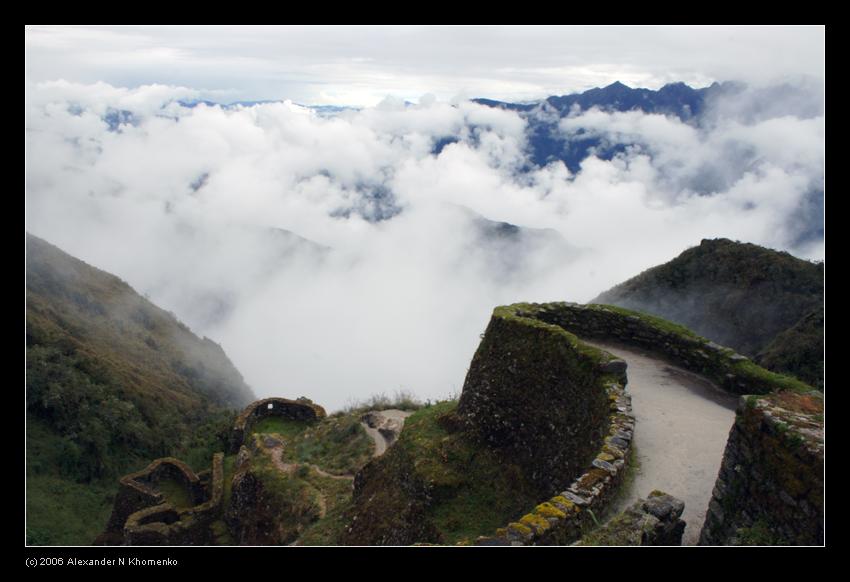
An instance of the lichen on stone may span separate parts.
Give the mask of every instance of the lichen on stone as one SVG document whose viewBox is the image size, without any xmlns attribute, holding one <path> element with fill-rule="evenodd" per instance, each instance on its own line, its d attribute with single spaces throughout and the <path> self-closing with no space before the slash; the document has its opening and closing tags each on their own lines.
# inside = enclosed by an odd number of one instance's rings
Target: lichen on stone
<svg viewBox="0 0 850 582">
<path fill-rule="evenodd" d="M 551 503 L 545 502 L 538 505 L 534 510 L 535 514 L 540 515 L 546 518 L 551 518 L 562 519 L 566 517 L 566 513 L 556 507 Z"/>
</svg>

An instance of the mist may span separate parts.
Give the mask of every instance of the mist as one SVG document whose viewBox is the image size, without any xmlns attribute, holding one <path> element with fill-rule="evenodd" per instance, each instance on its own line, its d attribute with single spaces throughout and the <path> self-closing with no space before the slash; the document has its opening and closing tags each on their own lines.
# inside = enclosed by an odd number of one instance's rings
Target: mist
<svg viewBox="0 0 850 582">
<path fill-rule="evenodd" d="M 579 132 L 630 145 L 610 160 L 589 156 L 574 175 L 560 161 L 528 170 L 527 121 L 517 114 L 459 99 L 447 103 L 428 96 L 414 106 L 389 97 L 375 107 L 324 115 L 287 101 L 235 108 L 180 104 L 201 94 L 192 88 L 157 85 L 129 88 L 61 82 L 26 83 L 26 229 L 88 263 L 117 275 L 200 334 L 219 342 L 258 396 L 308 397 L 331 411 L 372 395 L 405 390 L 424 400 L 456 396 L 494 306 L 520 301 L 584 301 L 650 267 L 668 261 L 703 238 L 725 237 L 779 249 L 807 259 L 823 259 L 824 118 L 821 95 L 786 90 L 744 90 L 731 102 L 716 102 L 705 125 L 686 124 L 677 118 L 633 112 L 578 111 L 559 122 L 556 129 L 568 138 Z"/>
</svg>

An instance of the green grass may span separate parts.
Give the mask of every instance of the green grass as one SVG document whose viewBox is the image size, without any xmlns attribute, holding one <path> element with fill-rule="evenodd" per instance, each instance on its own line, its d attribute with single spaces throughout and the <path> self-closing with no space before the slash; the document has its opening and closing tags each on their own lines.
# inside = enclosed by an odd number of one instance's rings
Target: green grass
<svg viewBox="0 0 850 582">
<path fill-rule="evenodd" d="M 315 464 L 327 472 L 338 475 L 352 475 L 369 461 L 374 451 L 374 443 L 360 424 L 359 414 L 348 414 L 328 418 L 293 437 L 284 451 L 284 458 L 292 462 Z"/>
<path fill-rule="evenodd" d="M 347 523 L 346 513 L 351 506 L 352 498 L 352 481 L 332 479 L 322 476 L 312 470 L 306 474 L 305 479 L 324 495 L 326 506 L 326 515 L 306 528 L 299 537 L 299 544 L 307 546 L 326 545 L 337 545 Z"/>
<path fill-rule="evenodd" d="M 473 539 L 480 535 L 489 535 L 535 505 L 537 500 L 519 468 L 506 459 L 500 459 L 490 450 L 473 441 L 466 434 L 452 430 L 453 415 L 457 406 L 456 400 L 436 404 L 409 416 L 397 445 L 413 458 L 415 476 L 426 484 L 433 496 L 427 513 L 443 537 L 443 542 L 449 544 Z"/>
<path fill-rule="evenodd" d="M 642 516 L 640 512 L 633 512 L 629 509 L 617 515 L 605 524 L 583 536 L 577 545 L 584 546 L 631 546 L 640 545 L 641 537 L 643 530 Z"/>
<path fill-rule="evenodd" d="M 739 528 L 736 533 L 736 537 L 739 545 L 746 546 L 763 546 L 790 545 L 783 538 L 772 531 L 769 525 L 764 520 L 757 520 L 751 527 L 745 528 Z"/>
<path fill-rule="evenodd" d="M 26 487 L 26 543 L 32 545 L 91 545 L 97 536 L 102 533 L 111 514 L 114 498 L 117 488 L 114 482 L 96 482 L 85 484 L 80 484 L 61 477 L 49 475 L 27 476 Z"/>
<path fill-rule="evenodd" d="M 599 362 L 609 360 L 610 356 L 604 351 L 584 343 L 578 336 L 559 325 L 548 323 L 538 318 L 540 309 L 553 304 L 519 303 L 507 306 L 499 306 L 494 309 L 493 316 L 509 320 L 520 321 L 522 325 L 546 331 L 567 340 L 572 350 L 593 361 Z"/>
<path fill-rule="evenodd" d="M 193 507 L 194 503 L 189 492 L 184 484 L 174 479 L 162 479 L 156 484 L 156 488 L 159 492 L 163 493 L 165 502 L 169 503 L 177 509 Z"/>
<path fill-rule="evenodd" d="M 305 421 L 289 419 L 279 416 L 268 416 L 255 423 L 251 429 L 250 434 L 265 434 L 276 433 L 288 439 L 295 437 L 306 430 L 311 424 Z"/>
<path fill-rule="evenodd" d="M 275 523 L 272 527 L 279 531 L 280 543 L 287 544 L 295 541 L 304 529 L 319 519 L 321 505 L 319 498 L 322 494 L 321 490 L 304 477 L 310 473 L 305 466 L 291 474 L 285 474 L 278 470 L 267 454 L 256 454 L 252 462 L 252 472 L 262 484 L 263 496 L 275 515 Z"/>
<path fill-rule="evenodd" d="M 223 519 L 217 519 L 211 523 L 210 527 L 213 537 L 214 545 L 236 545 L 226 524 Z"/>
<path fill-rule="evenodd" d="M 753 379 L 763 384 L 767 389 L 766 391 L 774 392 L 782 390 L 787 390 L 799 393 L 807 393 L 812 391 L 813 387 L 800 381 L 795 378 L 769 371 L 747 360 L 736 363 L 733 368 L 734 372 L 748 378 Z"/>
</svg>

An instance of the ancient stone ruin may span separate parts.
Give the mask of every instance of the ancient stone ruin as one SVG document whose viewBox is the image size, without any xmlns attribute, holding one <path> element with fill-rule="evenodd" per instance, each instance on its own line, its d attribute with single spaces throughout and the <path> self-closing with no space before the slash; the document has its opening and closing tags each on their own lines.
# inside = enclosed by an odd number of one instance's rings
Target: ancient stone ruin
<svg viewBox="0 0 850 582">
<path fill-rule="evenodd" d="M 223 517 L 224 472 L 223 467 L 224 453 L 220 452 L 213 456 L 211 469 L 197 474 L 184 462 L 171 457 L 156 459 L 143 470 L 121 477 L 112 513 L 104 533 L 97 538 L 94 545 L 205 545 L 213 542 L 212 524 Z M 269 416 L 279 416 L 290 419 L 315 421 L 325 417 L 324 408 L 304 399 L 267 398 L 253 402 L 237 418 L 232 429 L 229 446 L 232 451 L 238 452 L 246 435 L 258 420 Z"/>
<path fill-rule="evenodd" d="M 212 469 L 196 475 L 188 465 L 177 459 L 165 458 L 155 460 L 143 470 L 122 477 L 112 513 L 105 532 L 96 540 L 95 545 L 202 545 L 210 542 L 209 525 L 220 513 L 223 493 L 223 453 L 218 453 L 213 456 Z"/>
<path fill-rule="evenodd" d="M 233 454 L 238 452 L 243 443 L 245 435 L 250 433 L 250 429 L 261 419 L 271 416 L 277 416 L 294 420 L 301 420 L 311 422 L 319 420 L 326 416 L 326 410 L 306 399 L 292 400 L 281 398 L 273 397 L 256 401 L 246 407 L 236 420 L 231 435 L 229 452 Z"/>
</svg>

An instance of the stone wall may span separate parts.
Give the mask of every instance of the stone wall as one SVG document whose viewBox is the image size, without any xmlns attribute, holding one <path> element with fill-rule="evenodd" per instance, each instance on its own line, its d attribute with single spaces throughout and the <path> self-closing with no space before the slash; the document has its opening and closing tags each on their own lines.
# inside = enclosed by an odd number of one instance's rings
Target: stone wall
<svg viewBox="0 0 850 582">
<path fill-rule="evenodd" d="M 795 379 L 768 371 L 754 364 L 747 358 L 727 348 L 697 335 L 686 328 L 656 317 L 622 308 L 604 305 L 588 305 L 561 302 L 545 304 L 521 304 L 520 312 L 526 312 L 543 321 L 561 326 L 582 337 L 614 340 L 643 348 L 687 369 L 704 376 L 726 391 L 737 394 L 766 394 L 781 389 L 808 391 L 811 387 Z"/>
<path fill-rule="evenodd" d="M 220 515 L 223 495 L 223 453 L 216 453 L 213 457 L 212 467 L 208 479 L 201 480 L 185 463 L 173 458 L 164 458 L 155 460 L 143 470 L 127 475 L 121 479 L 113 510 L 105 532 L 95 541 L 95 545 L 197 545 L 209 542 L 208 525 Z M 186 508 L 174 508 L 156 486 L 163 479 L 172 479 L 184 486 L 193 506 Z"/>
<path fill-rule="evenodd" d="M 167 457 L 155 460 L 142 470 L 123 476 L 119 481 L 119 488 L 113 507 L 113 511 L 107 524 L 105 533 L 100 536 L 95 544 L 123 544 L 123 528 L 130 515 L 140 510 L 164 503 L 164 495 L 155 487 L 161 478 L 171 478 L 184 485 L 193 499 L 203 494 L 199 479 L 187 464 L 175 458 Z"/>
<path fill-rule="evenodd" d="M 609 405 L 608 432 L 595 456 L 583 473 L 562 492 L 537 506 L 532 511 L 516 521 L 497 531 L 495 537 L 483 537 L 476 540 L 476 545 L 568 545 L 579 539 L 586 533 L 596 527 L 618 489 L 625 474 L 630 456 L 635 423 L 631 410 L 631 400 L 621 384 L 611 382 L 606 389 Z"/>
<path fill-rule="evenodd" d="M 223 453 L 216 453 L 213 457 L 209 496 L 202 502 L 188 508 L 175 508 L 169 503 L 164 503 L 135 512 L 129 516 L 124 526 L 125 545 L 203 545 L 209 543 L 211 539 L 210 524 L 221 515 L 224 488 L 223 473 Z"/>
<path fill-rule="evenodd" d="M 824 470 L 823 395 L 817 392 L 806 394 L 783 392 L 762 397 L 742 397 L 739 404 L 699 543 L 703 545 L 822 545 L 824 541 Z"/>
<path fill-rule="evenodd" d="M 252 426 L 263 418 L 271 416 L 279 416 L 290 419 L 311 422 L 325 417 L 326 413 L 323 408 L 305 399 L 293 400 L 282 398 L 267 398 L 254 402 L 245 408 L 240 414 L 234 424 L 230 439 L 229 448 L 231 454 L 236 454 L 242 445 L 245 437 L 249 433 Z"/>
<path fill-rule="evenodd" d="M 800 381 L 764 370 L 730 349 L 700 337 L 685 328 L 655 317 L 611 306 L 563 303 L 521 304 L 497 308 L 468 375 L 473 414 L 468 418 L 485 436 L 498 437 L 513 430 L 534 431 L 547 416 L 512 403 L 542 385 L 544 393 L 558 389 L 558 378 L 571 373 L 576 383 L 594 385 L 591 361 L 596 357 L 574 336 L 612 340 L 642 348 L 707 378 L 725 390 L 748 395 L 741 400 L 750 406 L 739 410 L 701 540 L 705 544 L 744 543 L 761 540 L 765 543 L 817 544 L 823 541 L 823 436 L 822 395 Z M 608 419 L 612 427 L 590 470 L 577 477 L 571 486 L 493 536 L 479 539 L 479 544 L 566 544 L 574 542 L 594 528 L 612 493 L 616 490 L 628 456 L 633 421 L 628 407 L 619 405 L 625 417 Z M 612 442 L 616 432 L 623 457 L 618 456 Z M 609 394 L 622 388 L 617 382 L 606 385 Z M 599 361 L 596 365 L 616 367 L 618 362 Z M 549 369 L 552 363 L 556 366 L 548 376 L 539 373 Z M 627 395 L 612 397 L 624 405 Z M 795 411 L 779 414 L 785 405 Z"/>
<path fill-rule="evenodd" d="M 561 327 L 541 321 L 532 314 L 522 314 L 513 306 L 496 308 L 467 374 L 457 409 L 458 416 L 470 432 L 489 446 L 510 456 L 527 474 L 543 496 L 554 495 L 581 474 L 599 452 L 609 428 L 609 386 L 623 381 L 626 363 L 606 353 L 586 345 Z"/>
</svg>

